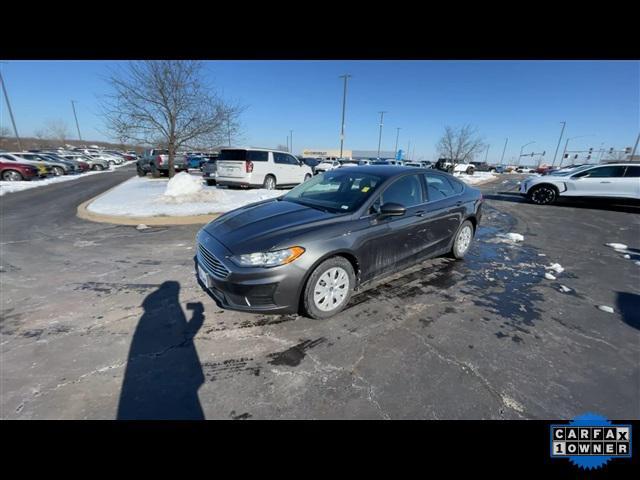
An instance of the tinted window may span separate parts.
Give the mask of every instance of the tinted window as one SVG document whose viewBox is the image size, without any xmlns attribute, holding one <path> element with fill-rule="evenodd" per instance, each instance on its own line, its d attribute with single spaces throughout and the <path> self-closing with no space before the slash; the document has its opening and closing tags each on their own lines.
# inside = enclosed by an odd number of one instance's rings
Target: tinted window
<svg viewBox="0 0 640 480">
<path fill-rule="evenodd" d="M 640 166 L 628 166 L 624 176 L 627 177 L 640 177 Z"/>
<path fill-rule="evenodd" d="M 289 164 L 288 155 L 282 153 L 276 152 L 273 153 L 274 158 L 274 162 L 278 164 Z"/>
<path fill-rule="evenodd" d="M 408 175 L 397 180 L 384 191 L 381 196 L 382 204 L 391 203 L 397 203 L 402 205 L 407 208 L 423 203 L 423 196 L 422 185 L 418 175 Z"/>
<path fill-rule="evenodd" d="M 424 174 L 427 183 L 428 199 L 430 201 L 435 201 L 452 196 L 458 193 L 450 181 L 446 177 L 433 174 Z"/>
<path fill-rule="evenodd" d="M 594 168 L 577 173 L 571 178 L 578 178 L 582 177 L 593 178 L 599 178 L 622 177 L 625 170 L 625 166 L 604 166 L 600 167 Z"/>
<path fill-rule="evenodd" d="M 5 160 L 11 161 L 15 161 L 15 159 L 8 155 L 0 155 L 0 159 Z"/>
</svg>

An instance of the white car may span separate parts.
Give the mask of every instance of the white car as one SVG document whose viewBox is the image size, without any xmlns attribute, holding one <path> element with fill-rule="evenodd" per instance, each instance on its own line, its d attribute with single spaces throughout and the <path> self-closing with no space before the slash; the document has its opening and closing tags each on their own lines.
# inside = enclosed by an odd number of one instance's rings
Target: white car
<svg viewBox="0 0 640 480">
<path fill-rule="evenodd" d="M 274 150 L 254 148 L 237 148 L 235 149 L 221 149 L 216 163 L 217 167 L 216 184 L 224 186 L 232 186 L 255 187 L 270 189 L 274 189 L 278 187 L 295 186 L 313 177 L 312 169 L 294 156 L 287 152 Z"/>
<path fill-rule="evenodd" d="M 324 160 L 313 168 L 316 174 L 321 173 L 338 168 L 341 166 L 340 162 L 337 160 Z"/>
<path fill-rule="evenodd" d="M 559 197 L 592 197 L 630 199 L 640 200 L 640 163 L 621 163 L 597 165 L 586 165 L 567 171 L 556 171 L 546 175 L 529 177 L 520 184 L 520 193 L 536 204 L 544 205 L 552 203 Z"/>
</svg>

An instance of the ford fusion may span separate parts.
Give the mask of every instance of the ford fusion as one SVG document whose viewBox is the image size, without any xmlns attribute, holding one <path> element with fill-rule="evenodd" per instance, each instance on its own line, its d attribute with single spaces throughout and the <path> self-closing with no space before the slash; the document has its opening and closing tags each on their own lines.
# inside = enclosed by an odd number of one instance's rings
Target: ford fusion
<svg viewBox="0 0 640 480">
<path fill-rule="evenodd" d="M 362 166 L 337 168 L 312 178 L 280 197 L 253 204 L 225 213 L 198 231 L 196 242 L 196 268 L 198 281 L 222 306 L 230 309 L 268 313 L 304 313 L 314 318 L 327 318 L 341 311 L 347 304 L 353 292 L 370 282 L 432 257 L 448 254 L 460 260 L 467 252 L 481 217 L 482 195 L 477 189 L 470 187 L 448 174 L 427 169 L 392 166 Z"/>
</svg>

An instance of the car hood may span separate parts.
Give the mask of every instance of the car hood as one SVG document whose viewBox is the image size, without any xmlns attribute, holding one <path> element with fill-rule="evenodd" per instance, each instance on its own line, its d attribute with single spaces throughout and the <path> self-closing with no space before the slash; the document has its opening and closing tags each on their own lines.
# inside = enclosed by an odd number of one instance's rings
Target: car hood
<svg viewBox="0 0 640 480">
<path fill-rule="evenodd" d="M 328 213 L 320 210 L 284 200 L 271 199 L 266 201 L 246 206 L 227 213 L 205 226 L 204 230 L 215 238 L 234 254 L 241 254 L 265 251 L 278 247 L 295 246 L 287 244 L 297 236 L 311 228 L 334 223 L 349 215 Z"/>
</svg>

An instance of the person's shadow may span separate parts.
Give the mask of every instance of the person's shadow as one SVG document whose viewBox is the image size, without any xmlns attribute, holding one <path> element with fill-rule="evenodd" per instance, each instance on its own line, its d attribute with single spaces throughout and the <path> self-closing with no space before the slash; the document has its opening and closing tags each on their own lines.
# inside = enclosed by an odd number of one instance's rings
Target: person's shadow
<svg viewBox="0 0 640 480">
<path fill-rule="evenodd" d="M 139 321 L 132 340 L 118 406 L 117 419 L 127 420 L 136 419 L 205 419 L 198 395 L 198 390 L 204 382 L 204 375 L 193 340 L 204 321 L 203 306 L 200 302 L 187 304 L 187 309 L 193 310 L 193 315 L 188 324 L 179 302 L 180 283 L 173 281 L 166 281 L 156 291 L 148 295 L 143 302 L 144 312 Z"/>
</svg>

